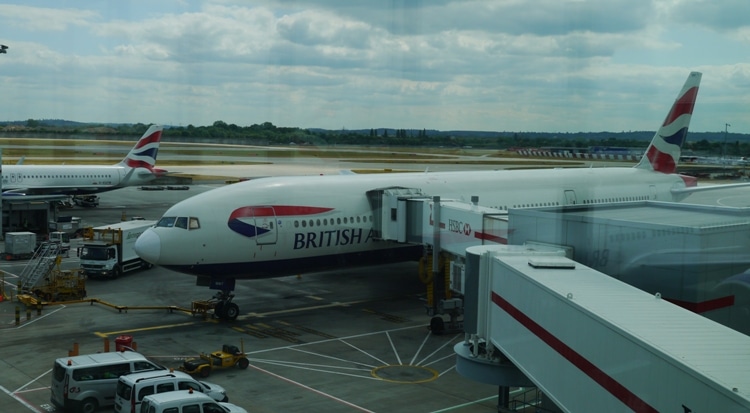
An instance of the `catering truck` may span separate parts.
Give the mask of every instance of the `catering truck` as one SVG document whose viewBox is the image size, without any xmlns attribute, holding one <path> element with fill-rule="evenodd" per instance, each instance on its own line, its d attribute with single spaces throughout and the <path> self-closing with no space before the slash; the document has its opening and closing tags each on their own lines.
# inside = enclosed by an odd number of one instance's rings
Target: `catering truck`
<svg viewBox="0 0 750 413">
<path fill-rule="evenodd" d="M 134 270 L 151 268 L 151 264 L 144 261 L 135 253 L 134 246 L 136 239 L 148 228 L 155 225 L 156 221 L 144 220 L 132 220 L 109 225 L 84 229 L 84 244 L 77 250 L 80 258 L 80 266 L 83 273 L 90 278 L 117 278 L 122 274 Z"/>
</svg>

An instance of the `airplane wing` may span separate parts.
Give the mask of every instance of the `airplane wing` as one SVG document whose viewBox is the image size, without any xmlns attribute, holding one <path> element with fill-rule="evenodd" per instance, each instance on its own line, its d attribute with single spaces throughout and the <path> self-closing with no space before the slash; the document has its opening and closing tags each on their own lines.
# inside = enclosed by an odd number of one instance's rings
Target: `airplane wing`
<svg viewBox="0 0 750 413">
<path fill-rule="evenodd" d="M 1 197 L 3 202 L 14 201 L 22 202 L 39 201 L 55 201 L 64 200 L 70 196 L 63 194 L 36 194 L 38 195 L 9 191 L 6 192 L 2 193 Z"/>
<path fill-rule="evenodd" d="M 675 188 L 671 190 L 672 194 L 676 196 L 680 195 L 685 196 L 696 192 L 700 192 L 725 189 L 730 189 L 740 187 L 745 187 L 750 186 L 750 181 L 745 182 L 730 184 L 709 185 L 705 186 L 698 186 L 682 188 Z"/>
<path fill-rule="evenodd" d="M 109 186 L 91 186 L 78 186 L 74 187 L 68 186 L 52 186 L 24 188 L 16 188 L 8 190 L 4 190 L 2 193 L 2 199 L 10 199 L 43 200 L 46 195 L 52 198 L 57 198 L 61 196 L 68 196 L 74 194 L 87 194 L 104 191 L 112 188 Z"/>
</svg>

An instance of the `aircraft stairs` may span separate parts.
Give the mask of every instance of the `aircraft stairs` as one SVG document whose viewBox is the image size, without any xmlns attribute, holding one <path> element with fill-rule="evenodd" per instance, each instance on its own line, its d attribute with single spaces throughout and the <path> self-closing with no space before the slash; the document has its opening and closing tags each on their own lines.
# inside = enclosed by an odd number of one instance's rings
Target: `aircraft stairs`
<svg viewBox="0 0 750 413">
<path fill-rule="evenodd" d="M 51 272 L 56 263 L 61 251 L 61 246 L 59 243 L 45 242 L 40 245 L 19 276 L 19 282 L 18 293 L 31 293 L 33 289 L 38 283 L 42 279 Z"/>
</svg>

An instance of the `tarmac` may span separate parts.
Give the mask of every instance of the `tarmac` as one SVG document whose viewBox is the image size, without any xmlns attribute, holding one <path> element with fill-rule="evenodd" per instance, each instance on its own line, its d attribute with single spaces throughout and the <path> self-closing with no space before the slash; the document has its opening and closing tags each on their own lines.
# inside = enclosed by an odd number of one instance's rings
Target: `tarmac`
<svg viewBox="0 0 750 413">
<path fill-rule="evenodd" d="M 104 351 L 106 342 L 113 351 L 116 338 L 130 338 L 139 352 L 168 367 L 179 368 L 185 359 L 221 349 L 224 344 L 243 346 L 250 360 L 249 369 L 216 370 L 205 380 L 225 387 L 230 401 L 252 412 L 462 412 L 497 412 L 498 387 L 468 380 L 456 373 L 454 346 L 465 338 L 462 333 L 435 335 L 428 330 L 429 318 L 424 307 L 425 288 L 417 276 L 417 263 L 402 263 L 260 280 L 238 280 L 235 300 L 242 312 L 236 321 L 222 321 L 176 309 L 190 309 L 194 300 L 205 300 L 213 296 L 209 288 L 196 286 L 195 278 L 157 267 L 128 274 L 116 280 L 87 280 L 87 298 L 101 301 L 43 306 L 40 312 L 13 301 L 0 301 L 0 411 L 7 412 L 59 412 L 50 402 L 50 371 L 55 359 L 67 356 L 76 347 L 81 355 Z M 217 183 L 198 183 L 182 191 L 145 191 L 133 187 L 100 194 L 100 206 L 89 209 L 77 207 L 60 213 L 79 216 L 87 226 L 105 225 L 136 216 L 157 220 L 171 205 L 185 198 L 221 185 Z M 713 205 L 750 206 L 748 190 L 740 188 L 721 194 L 695 194 L 689 202 Z M 282 165 L 249 171 L 246 167 L 223 168 L 222 175 L 233 177 L 289 175 L 289 169 Z M 14 285 L 26 261 L 0 261 L 6 287 Z M 61 269 L 77 268 L 78 260 L 73 253 L 62 261 Z M 194 174 L 199 170 L 185 167 L 181 172 Z"/>
<path fill-rule="evenodd" d="M 126 310 L 95 302 L 44 306 L 39 313 L 14 301 L 0 302 L 0 400 L 3 412 L 58 412 L 49 401 L 52 363 L 77 347 L 80 354 L 104 352 L 106 340 L 114 351 L 116 338 L 130 337 L 139 352 L 168 367 L 178 368 L 186 358 L 197 357 L 200 353 L 220 350 L 223 344 L 243 345 L 251 363 L 248 369 L 216 370 L 205 380 L 224 386 L 231 402 L 253 412 L 351 412 L 496 412 L 497 388 L 466 379 L 456 373 L 453 346 L 464 338 L 462 333 L 434 335 L 428 330 L 429 319 L 424 306 L 425 288 L 418 279 L 416 263 L 396 264 L 262 280 L 238 281 L 235 301 L 240 307 L 241 315 L 232 323 L 168 308 L 191 308 L 192 301 L 209 299 L 212 294 L 208 288 L 195 286 L 195 278 L 157 267 L 128 274 L 116 280 L 87 280 L 87 296 Z M 188 191 L 143 191 L 134 187 L 101 194 L 99 208 L 87 209 L 76 207 L 63 213 L 81 217 L 86 225 L 96 226 L 119 221 L 123 217 L 139 216 L 157 220 L 166 209 L 179 200 L 217 186 L 213 185 L 192 185 Z M 14 284 L 26 261 L 0 261 L 7 287 Z M 73 253 L 60 264 L 62 269 L 77 268 L 78 260 Z M 163 309 L 137 309 L 141 306 L 159 306 Z M 19 321 L 16 325 L 16 307 L 19 311 Z"/>
</svg>

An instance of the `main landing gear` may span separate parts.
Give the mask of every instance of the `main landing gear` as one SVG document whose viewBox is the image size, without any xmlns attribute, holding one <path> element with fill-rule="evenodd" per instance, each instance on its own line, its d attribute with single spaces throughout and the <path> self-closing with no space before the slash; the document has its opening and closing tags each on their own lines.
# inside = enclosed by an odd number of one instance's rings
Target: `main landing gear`
<svg viewBox="0 0 750 413">
<path fill-rule="evenodd" d="M 231 291 L 220 291 L 213 297 L 216 301 L 214 308 L 214 316 L 221 319 L 228 320 L 235 320 L 239 314 L 239 309 L 238 305 L 232 302 L 234 295 Z"/>
</svg>

